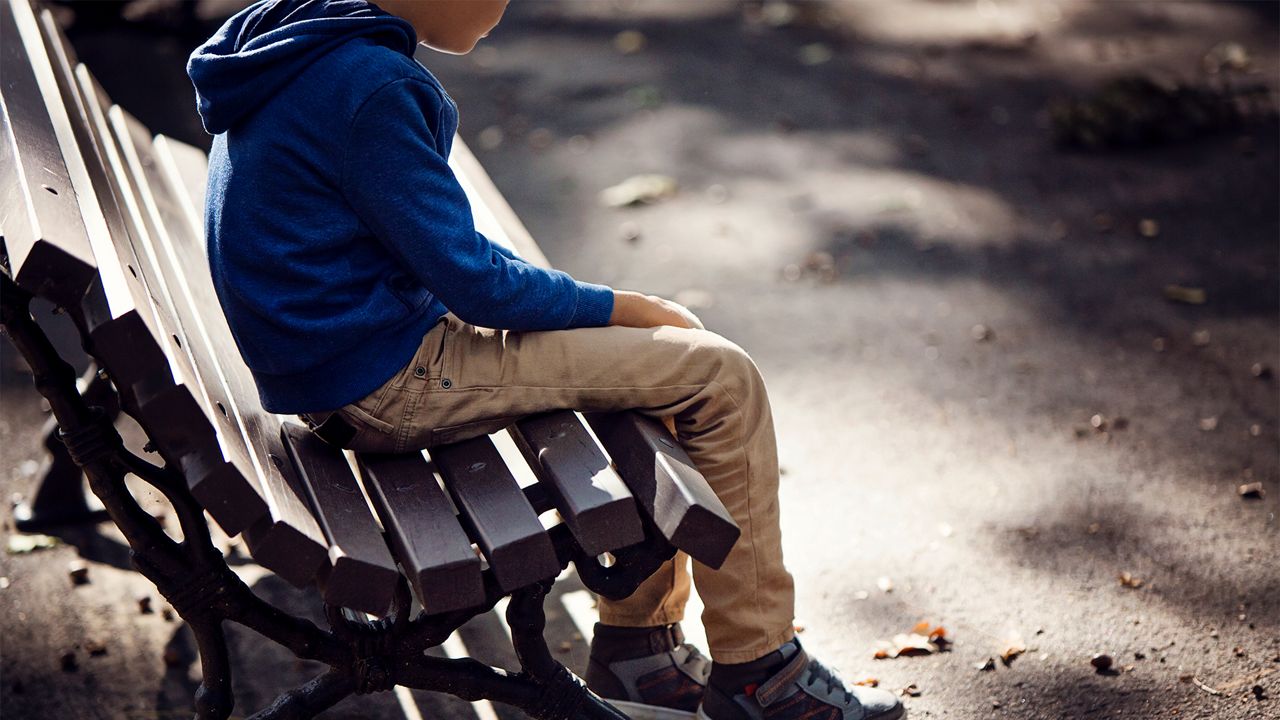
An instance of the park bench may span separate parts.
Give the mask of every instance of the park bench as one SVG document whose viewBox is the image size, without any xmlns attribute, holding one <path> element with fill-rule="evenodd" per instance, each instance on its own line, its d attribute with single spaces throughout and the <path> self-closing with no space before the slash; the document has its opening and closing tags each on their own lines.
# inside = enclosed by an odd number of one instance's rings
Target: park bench
<svg viewBox="0 0 1280 720">
<path fill-rule="evenodd" d="M 502 454 L 488 435 L 403 455 L 350 454 L 321 441 L 297 421 L 265 412 L 214 295 L 203 243 L 204 154 L 198 149 L 156 134 L 108 99 L 86 67 L 78 63 L 50 13 L 33 0 L 0 0 L 0 167 L 5 191 L 0 201 L 3 329 L 28 363 L 57 424 L 46 443 L 52 454 L 48 475 L 29 510 L 16 519 L 23 528 L 98 516 L 84 503 L 83 478 L 129 542 L 133 561 L 194 631 L 203 677 L 194 699 L 197 718 L 226 718 L 234 705 L 223 621 L 237 622 L 329 669 L 250 717 L 311 718 L 347 696 L 404 686 L 511 704 L 538 718 L 625 718 L 591 692 L 548 653 L 542 599 L 570 563 L 586 588 L 608 598 L 623 598 L 678 550 L 717 568 L 740 534 L 735 524 L 662 423 L 635 412 L 581 415 L 569 409 L 518 419 L 506 430 L 519 452 Z M 232 572 L 212 540 L 206 514 L 229 536 L 239 535 L 255 561 L 297 587 L 314 586 L 323 601 L 328 628 L 288 614 L 259 597 Z M 547 262 L 461 140 L 450 159 L 470 198 L 478 228 L 533 262 Z M 519 671 L 502 671 L 472 660 L 426 655 L 463 623 L 504 599 Z M 33 297 L 46 300 L 71 319 L 93 364 L 82 379 L 58 352 L 29 310 Z M 124 481 L 131 474 L 158 490 L 172 506 L 183 537 L 177 542 L 139 504 Z M 125 448 L 114 425 L 120 412 L 139 424 L 158 463 Z"/>
</svg>

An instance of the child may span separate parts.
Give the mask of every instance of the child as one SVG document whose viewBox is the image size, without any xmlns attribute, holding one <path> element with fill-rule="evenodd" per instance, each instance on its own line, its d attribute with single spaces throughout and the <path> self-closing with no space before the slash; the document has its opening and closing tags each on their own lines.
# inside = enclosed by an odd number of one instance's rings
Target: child
<svg viewBox="0 0 1280 720">
<path fill-rule="evenodd" d="M 435 78 L 412 57 L 419 41 L 442 52 L 467 53 L 502 17 L 507 0 L 265 0 L 234 16 L 190 58 L 189 67 L 205 129 L 213 135 L 206 215 L 209 261 L 220 301 L 267 411 L 303 415 L 320 437 L 347 448 L 398 453 L 497 431 L 519 416 L 557 408 L 597 411 L 631 409 L 674 421 L 677 437 L 744 532 L 720 571 L 694 563 L 713 664 L 683 640 L 679 627 L 690 586 L 686 555 L 677 555 L 625 601 L 602 601 L 587 674 L 587 685 L 637 718 L 812 718 L 891 720 L 904 712 L 888 692 L 846 687 L 793 638 L 793 582 L 783 563 L 777 499 L 778 475 L 774 430 L 764 384 L 752 360 L 739 346 L 705 329 L 689 310 L 663 299 L 588 283 L 528 264 L 475 231 L 469 205 L 446 161 L 457 124 L 456 107 Z"/>
</svg>

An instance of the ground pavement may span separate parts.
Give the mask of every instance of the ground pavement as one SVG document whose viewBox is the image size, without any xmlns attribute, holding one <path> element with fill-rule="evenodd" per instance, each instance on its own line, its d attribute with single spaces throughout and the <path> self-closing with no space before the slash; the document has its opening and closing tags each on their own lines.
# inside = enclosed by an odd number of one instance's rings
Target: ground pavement
<svg viewBox="0 0 1280 720">
<path fill-rule="evenodd" d="M 585 279 L 677 298 L 754 355 L 767 381 L 779 431 L 785 552 L 799 589 L 797 620 L 806 646 L 854 679 L 919 694 L 905 699 L 914 718 L 1280 718 L 1280 389 L 1277 126 L 1271 119 L 1153 148 L 1064 151 L 1053 144 L 1053 99 L 1092 93 L 1116 75 L 1207 83 L 1206 65 L 1243 83 L 1278 87 L 1276 7 L 1268 3 L 879 3 L 751 6 L 710 3 L 519 2 L 478 53 L 431 63 L 462 108 L 462 132 L 555 264 Z M 127 571 L 119 542 L 104 534 L 67 537 L 90 559 L 90 584 L 72 587 L 65 572 L 75 545 L 1 558 L 0 709 L 6 717 L 180 717 L 195 672 L 189 632 L 159 613 L 140 615 L 135 597 L 150 588 Z M 140 82 L 126 52 L 181 56 L 184 40 L 137 42 L 155 31 L 135 28 L 96 33 L 80 30 L 72 39 L 112 94 L 153 127 L 198 141 L 179 73 Z M 6 345 L 0 436 L 0 480 L 11 493 L 30 489 L 41 409 Z M 236 666 L 262 661 L 270 669 L 237 678 L 241 711 L 317 670 L 236 632 Z M 413 692 L 341 704 L 331 717 L 488 717 L 495 710 Z M 581 671 L 592 600 L 570 581 L 551 604 L 553 648 Z M 607 207 L 599 193 L 635 175 L 656 173 L 676 182 L 675 194 L 638 207 Z M 874 654 L 921 622 L 946 628 L 949 651 L 877 661 Z M 446 648 L 509 663 L 500 622 L 486 615 Z M 243 561 L 238 567 L 268 598 L 315 615 L 311 598 Z M 1241 497 L 1239 487 L 1259 481 L 1265 497 Z M 1097 673 L 1092 657 L 1109 655 L 1113 672 Z M 60 668 L 65 652 L 75 652 L 77 670 Z M 90 656 L 87 642 L 105 643 L 106 654 Z M 134 75 L 112 75 L 113 60 Z"/>
</svg>

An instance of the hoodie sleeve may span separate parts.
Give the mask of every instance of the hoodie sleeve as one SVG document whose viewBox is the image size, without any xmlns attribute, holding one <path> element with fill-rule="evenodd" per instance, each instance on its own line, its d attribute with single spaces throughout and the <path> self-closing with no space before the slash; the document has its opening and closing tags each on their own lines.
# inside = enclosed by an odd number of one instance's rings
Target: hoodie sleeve
<svg viewBox="0 0 1280 720">
<path fill-rule="evenodd" d="M 436 130 L 444 101 L 436 88 L 424 80 L 405 78 L 384 85 L 364 102 L 351 124 L 342 173 L 343 192 L 362 221 L 427 289 L 460 318 L 476 325 L 498 329 L 539 330 L 608 325 L 614 296 L 610 287 L 576 281 L 565 272 L 540 268 L 504 252 L 475 229 L 468 200 L 444 157 L 437 151 Z"/>
</svg>

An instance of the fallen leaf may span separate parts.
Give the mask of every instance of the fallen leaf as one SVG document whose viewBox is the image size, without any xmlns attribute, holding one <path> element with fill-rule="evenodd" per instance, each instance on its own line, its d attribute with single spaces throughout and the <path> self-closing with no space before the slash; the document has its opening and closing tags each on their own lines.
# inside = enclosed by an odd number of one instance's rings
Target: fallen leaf
<svg viewBox="0 0 1280 720">
<path fill-rule="evenodd" d="M 879 679 L 872 677 L 868 677 L 854 683 L 855 686 L 870 687 L 878 687 L 879 683 Z"/>
<path fill-rule="evenodd" d="M 1195 305 L 1204 305 L 1207 301 L 1207 294 L 1204 289 L 1196 287 L 1191 287 L 1171 284 L 1165 286 L 1163 291 L 1165 298 L 1171 301 Z"/>
<path fill-rule="evenodd" d="M 1128 571 L 1124 571 L 1117 576 L 1122 587 L 1134 589 L 1141 588 L 1144 582 L 1142 579 L 1134 576 Z"/>
<path fill-rule="evenodd" d="M 795 19 L 798 14 L 798 10 L 793 4 L 786 2 L 770 2 L 765 4 L 761 11 L 761 19 L 767 24 L 774 27 L 782 27 L 788 25 Z"/>
<path fill-rule="evenodd" d="M 614 48 L 620 53 L 626 55 L 637 53 L 645 47 L 647 40 L 643 33 L 635 30 L 624 30 L 616 34 L 613 40 Z"/>
<path fill-rule="evenodd" d="M 1237 42 L 1231 41 L 1225 41 L 1213 47 L 1203 58 L 1203 64 L 1206 71 L 1212 74 L 1216 74 L 1225 70 L 1234 71 L 1244 71 L 1250 68 L 1252 60 L 1248 51 L 1244 46 Z"/>
<path fill-rule="evenodd" d="M 996 668 L 996 661 L 994 657 L 989 657 L 983 662 L 974 663 L 974 668 L 979 671 L 985 672 L 994 671 Z"/>
<path fill-rule="evenodd" d="M 927 622 L 919 622 L 910 632 L 897 634 L 889 641 L 879 641 L 874 655 L 875 659 L 889 659 L 907 656 L 927 655 L 946 651 L 950 643 L 942 626 L 933 627 Z"/>
<path fill-rule="evenodd" d="M 1027 647 L 1024 641 L 1020 635 L 1014 634 L 1004 640 L 998 654 L 1001 661 L 1006 667 L 1011 665 L 1013 660 L 1027 651 Z"/>
<path fill-rule="evenodd" d="M 9 536 L 7 550 L 8 554 L 23 554 L 56 547 L 62 543 L 58 538 L 39 534 L 15 534 Z"/>
<path fill-rule="evenodd" d="M 900 694 L 904 696 L 917 697 L 922 696 L 922 689 L 915 683 L 911 683 L 900 690 Z"/>
<path fill-rule="evenodd" d="M 653 203 L 673 196 L 677 189 L 677 182 L 669 176 L 658 174 L 643 174 L 631 177 L 616 185 L 605 189 L 600 195 L 601 202 L 607 207 L 622 207 Z"/>
<path fill-rule="evenodd" d="M 809 66 L 814 66 L 823 64 L 829 62 L 833 57 L 833 53 L 830 47 L 823 43 L 811 43 L 801 47 L 799 53 L 799 59 L 802 64 Z"/>
<path fill-rule="evenodd" d="M 1252 482 L 1239 485 L 1238 489 L 1238 493 L 1242 498 L 1251 499 L 1260 499 L 1265 497 L 1266 492 L 1261 482 Z"/>
</svg>

